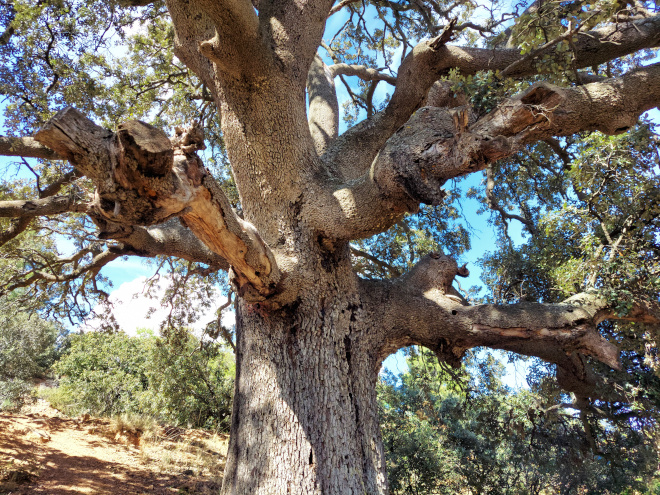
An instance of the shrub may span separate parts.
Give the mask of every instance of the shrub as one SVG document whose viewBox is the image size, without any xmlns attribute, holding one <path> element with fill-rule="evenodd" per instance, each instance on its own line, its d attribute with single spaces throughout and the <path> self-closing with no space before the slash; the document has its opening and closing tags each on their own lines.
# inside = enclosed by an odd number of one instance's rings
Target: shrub
<svg viewBox="0 0 660 495">
<path fill-rule="evenodd" d="M 0 410 L 17 410 L 31 397 L 32 383 L 35 378 L 42 377 L 56 358 L 58 330 L 54 325 L 34 315 L 30 317 L 24 313 L 13 312 L 4 307 L 0 313 Z"/>
<path fill-rule="evenodd" d="M 235 373 L 232 355 L 224 351 L 222 346 L 213 342 L 202 342 L 189 331 L 182 329 L 170 331 L 164 339 L 157 339 L 151 353 L 151 364 L 148 373 L 153 400 L 152 406 L 155 414 L 173 424 L 228 430 Z"/>
<path fill-rule="evenodd" d="M 138 337 L 131 337 L 122 332 L 108 333 L 89 333 L 72 336 L 70 348 L 53 369 L 62 376 L 58 392 L 53 394 L 54 406 L 62 408 L 70 414 L 90 413 L 96 415 L 146 414 L 175 425 L 221 429 L 227 427 L 230 414 L 234 372 L 232 358 L 218 343 L 202 342 L 187 329 L 169 330 L 165 338 L 155 337 L 149 332 L 141 332 Z"/>
<path fill-rule="evenodd" d="M 60 404 L 70 414 L 90 413 L 98 415 L 116 415 L 126 412 L 139 413 L 144 412 L 145 400 L 147 396 L 148 382 L 146 371 L 150 342 L 146 339 L 132 338 L 123 333 L 91 333 L 72 335 L 70 342 L 70 347 L 64 357 L 54 366 L 54 370 L 62 377 L 60 384 L 61 390 Z"/>
</svg>

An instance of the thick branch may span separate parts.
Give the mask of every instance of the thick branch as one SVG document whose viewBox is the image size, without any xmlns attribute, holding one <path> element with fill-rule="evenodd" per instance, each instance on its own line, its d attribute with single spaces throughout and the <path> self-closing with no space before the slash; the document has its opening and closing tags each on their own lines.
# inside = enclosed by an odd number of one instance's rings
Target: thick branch
<svg viewBox="0 0 660 495">
<path fill-rule="evenodd" d="M 640 114 L 660 103 L 660 63 L 632 71 L 621 77 L 572 88 L 562 88 L 544 83 L 536 84 L 523 93 L 502 103 L 497 109 L 475 123 L 469 109 L 458 107 L 450 110 L 430 107 L 421 108 L 388 141 L 372 164 L 370 173 L 354 181 L 343 183 L 328 182 L 316 191 L 310 203 L 309 217 L 327 237 L 359 238 L 383 231 L 399 220 L 406 211 L 416 211 L 419 203 L 439 204 L 444 198 L 443 184 L 449 179 L 482 170 L 491 163 L 515 153 L 529 143 L 557 136 L 564 136 L 583 131 L 599 130 L 607 134 L 617 134 L 625 131 L 635 124 Z M 317 221 L 320 210 L 324 211 L 325 226 Z"/>
<path fill-rule="evenodd" d="M 229 265 L 225 259 L 212 251 L 205 245 L 188 229 L 175 218 L 162 224 L 148 227 L 132 226 L 128 227 L 105 225 L 106 229 L 99 235 L 105 239 L 112 239 L 118 242 L 109 246 L 106 250 L 95 255 L 89 263 L 80 263 L 81 258 L 93 251 L 89 249 L 81 251 L 68 258 L 61 258 L 48 266 L 30 270 L 16 277 L 1 291 L 0 295 L 44 281 L 49 283 L 70 281 L 80 277 L 95 275 L 105 266 L 121 256 L 135 256 L 142 257 L 171 256 L 206 265 L 205 271 L 229 270 Z M 31 218 L 18 218 L 17 222 L 30 222 Z M 0 237 L 1 242 L 4 232 Z"/>
<path fill-rule="evenodd" d="M 0 201 L 0 217 L 11 217 L 16 218 L 57 215 L 66 212 L 86 212 L 86 205 L 78 201 L 72 196 L 53 196 L 41 199 L 25 200 Z"/>
<path fill-rule="evenodd" d="M 308 73 L 307 87 L 309 102 L 309 123 L 310 131 L 317 153 L 321 155 L 338 134 L 339 116 L 339 107 L 333 77 L 329 67 L 325 64 L 320 56 L 316 55 Z"/>
<path fill-rule="evenodd" d="M 614 368 L 619 369 L 619 350 L 598 334 L 596 326 L 605 317 L 618 319 L 606 301 L 588 294 L 581 294 L 558 304 L 521 303 L 510 305 L 463 306 L 450 293 L 451 282 L 457 271 L 457 264 L 445 256 L 425 258 L 409 273 L 393 281 L 363 281 L 362 300 L 374 319 L 375 328 L 383 327 L 383 345 L 379 352 L 382 358 L 402 347 L 414 344 L 426 346 L 435 351 L 440 359 L 457 366 L 467 349 L 482 346 L 513 351 L 521 354 L 540 357 L 559 366 L 558 378 L 563 387 L 587 396 L 593 385 L 593 379 L 585 365 L 584 356 L 591 356 Z M 658 313 L 653 314 L 638 308 L 638 313 L 621 318 L 660 323 Z"/>
<path fill-rule="evenodd" d="M 290 79 L 304 86 L 309 68 L 317 52 L 325 27 L 325 22 L 332 5 L 332 0 L 260 0 L 259 20 L 261 29 L 275 55 L 279 66 L 285 69 Z"/>
<path fill-rule="evenodd" d="M 263 66 L 266 50 L 261 41 L 258 16 L 249 0 L 224 0 L 220 2 L 216 2 L 209 0 L 201 0 L 196 3 L 212 21 L 216 29 L 216 33 L 213 38 L 203 41 L 199 46 L 200 52 L 220 67 L 223 73 L 232 75 L 236 78 L 244 77 L 248 74 L 254 75 L 263 70 Z M 246 63 L 249 59 L 250 63 Z"/>
<path fill-rule="evenodd" d="M 517 49 L 500 48 L 496 49 L 464 48 L 444 45 L 436 46 L 433 39 L 421 43 L 405 58 L 398 72 L 396 89 L 387 108 L 355 126 L 339 137 L 326 153 L 325 159 L 334 163 L 336 168 L 342 168 L 345 164 L 361 164 L 364 170 L 372 161 L 385 142 L 417 109 L 433 83 L 453 68 L 458 68 L 463 76 L 486 70 L 503 70 L 524 58 Z M 660 15 L 632 22 L 615 24 L 584 33 L 578 33 L 574 43 L 575 57 L 573 65 L 575 69 L 594 66 L 643 49 L 660 46 Z M 538 74 L 539 70 L 534 60 L 528 60 L 516 67 L 510 75 L 516 77 Z"/>
<path fill-rule="evenodd" d="M 5 156 L 19 156 L 29 158 L 33 158 L 50 159 L 52 160 L 63 159 L 52 150 L 40 144 L 33 137 L 6 137 L 0 136 L 0 155 Z"/>
<path fill-rule="evenodd" d="M 11 222 L 8 228 L 0 232 L 0 246 L 2 246 L 19 235 L 26 230 L 32 221 L 33 217 L 21 217 L 23 218 L 16 219 Z"/>
<path fill-rule="evenodd" d="M 125 227 L 106 223 L 102 232 L 102 238 L 113 239 L 131 251 L 131 254 L 143 257 L 170 256 L 181 258 L 192 262 L 205 264 L 217 270 L 229 270 L 229 265 L 226 259 L 211 250 L 189 229 L 184 226 L 177 217 L 163 223 L 146 227 L 134 226 Z"/>
<path fill-rule="evenodd" d="M 212 39 L 215 35 L 215 28 L 210 19 L 196 3 L 183 0 L 166 0 L 167 7 L 170 14 L 175 32 L 174 52 L 179 59 L 203 81 L 204 85 L 212 94 L 219 109 L 218 93 L 214 78 L 214 68 L 209 59 L 199 52 L 199 43 Z"/>
<path fill-rule="evenodd" d="M 117 135 L 96 125 L 74 109 L 69 108 L 60 112 L 37 133 L 36 139 L 70 160 L 75 167 L 93 181 L 97 188 L 94 201 L 90 206 L 92 214 L 112 225 L 127 227 L 138 225 L 155 225 L 177 216 L 215 253 L 226 259 L 234 269 L 241 294 L 259 300 L 272 293 L 280 276 L 272 255 L 252 226 L 237 216 L 219 186 L 203 167 L 201 161 L 193 151 L 204 143 L 198 129 L 194 128 L 178 136 L 174 148 L 163 132 L 141 122 L 132 122 L 121 126 Z"/>
</svg>

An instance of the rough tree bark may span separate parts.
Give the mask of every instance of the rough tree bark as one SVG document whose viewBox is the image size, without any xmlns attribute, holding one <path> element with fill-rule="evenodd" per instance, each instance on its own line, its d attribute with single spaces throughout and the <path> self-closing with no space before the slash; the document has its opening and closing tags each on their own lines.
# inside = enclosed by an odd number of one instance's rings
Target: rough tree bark
<svg viewBox="0 0 660 495">
<path fill-rule="evenodd" d="M 245 216 L 239 218 L 196 154 L 201 138 L 194 128 L 169 139 L 160 131 L 140 122 L 128 122 L 115 133 L 102 129 L 71 108 L 60 112 L 34 137 L 44 148 L 29 140 L 2 141 L 7 154 L 64 158 L 96 185 L 96 196 L 83 203 L 53 196 L 36 201 L 0 203 L 0 215 L 19 219 L 82 210 L 95 220 L 104 238 L 116 240 L 123 253 L 143 255 L 171 254 L 229 270 L 240 299 L 237 318 L 237 375 L 229 454 L 222 494 L 387 494 L 384 458 L 377 417 L 375 390 L 381 360 L 401 347 L 419 343 L 434 350 L 440 359 L 457 365 L 467 349 L 483 345 L 541 357 L 557 364 L 564 388 L 588 395 L 594 383 L 584 364 L 586 355 L 618 368 L 618 351 L 598 334 L 596 323 L 615 316 L 604 301 L 583 294 L 558 305 L 465 306 L 451 286 L 454 277 L 466 272 L 441 252 L 424 258 L 411 272 L 391 281 L 362 281 L 351 268 L 349 241 L 384 231 L 421 203 L 438 204 L 444 181 L 479 170 L 537 140 L 595 129 L 618 134 L 633 125 L 640 114 L 660 102 L 660 65 L 637 69 L 621 77 L 567 89 L 539 83 L 477 121 L 468 107 L 450 97 L 441 83 L 428 95 L 435 81 L 453 67 L 469 75 L 485 68 L 504 69 L 517 76 L 533 74 L 535 66 L 515 49 L 483 50 L 447 46 L 441 38 L 420 43 L 401 65 L 389 106 L 339 137 L 333 75 L 348 72 L 366 78 L 382 77 L 360 66 L 327 67 L 316 54 L 332 1 L 259 1 L 257 11 L 249 0 L 166 0 L 176 31 L 177 56 L 195 72 L 210 90 L 220 112 L 225 141 Z M 654 17 L 578 35 L 576 67 L 587 67 L 642 48 L 659 46 L 660 17 Z M 638 307 L 628 318 L 657 322 L 657 309 Z"/>
</svg>

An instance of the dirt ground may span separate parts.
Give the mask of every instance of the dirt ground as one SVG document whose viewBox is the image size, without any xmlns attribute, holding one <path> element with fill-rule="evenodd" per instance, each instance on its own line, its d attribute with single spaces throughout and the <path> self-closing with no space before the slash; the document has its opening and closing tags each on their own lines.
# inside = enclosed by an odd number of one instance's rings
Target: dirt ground
<svg viewBox="0 0 660 495">
<path fill-rule="evenodd" d="M 91 494 L 207 494 L 218 493 L 225 459 L 227 438 L 204 431 L 154 427 L 149 441 L 141 437 L 139 432 L 122 430 L 109 420 L 88 417 L 68 418 L 53 409 L 42 399 L 19 414 L 0 413 L 0 495 L 43 494 L 56 495 Z"/>
</svg>

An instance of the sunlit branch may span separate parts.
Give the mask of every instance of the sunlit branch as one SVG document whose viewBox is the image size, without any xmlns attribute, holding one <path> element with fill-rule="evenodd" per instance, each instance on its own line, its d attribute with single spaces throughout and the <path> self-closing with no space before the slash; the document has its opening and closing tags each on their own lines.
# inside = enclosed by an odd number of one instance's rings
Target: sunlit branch
<svg viewBox="0 0 660 495">
<path fill-rule="evenodd" d="M 62 159 L 57 153 L 47 147 L 40 144 L 32 137 L 0 137 L 0 155 L 5 156 L 19 156 L 29 158 L 38 158 L 55 160 Z"/>
</svg>

